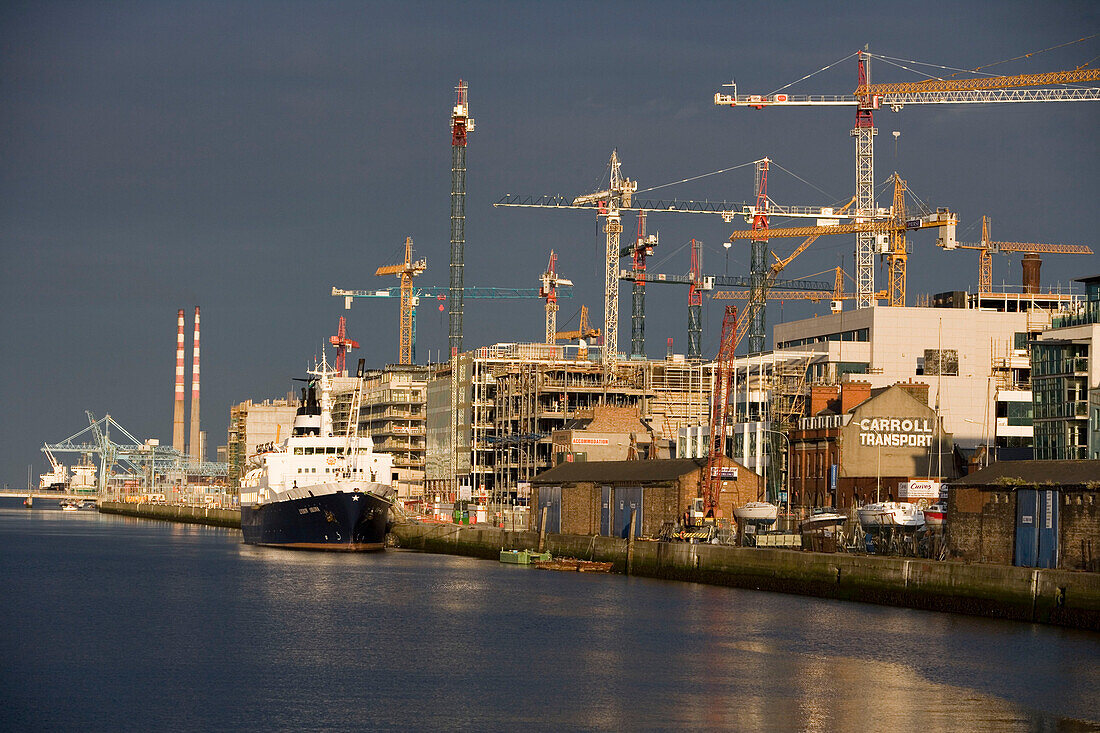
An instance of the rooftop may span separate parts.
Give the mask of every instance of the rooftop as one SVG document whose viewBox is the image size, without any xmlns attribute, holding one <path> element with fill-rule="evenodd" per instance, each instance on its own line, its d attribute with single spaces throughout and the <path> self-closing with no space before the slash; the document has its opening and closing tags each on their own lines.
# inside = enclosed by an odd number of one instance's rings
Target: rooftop
<svg viewBox="0 0 1100 733">
<path fill-rule="evenodd" d="M 1100 460 L 1014 460 L 996 462 L 980 470 L 952 482 L 953 486 L 968 487 L 992 487 L 1005 488 L 1010 486 L 1035 487 L 1049 486 L 1054 487 L 1083 486 L 1087 483 L 1100 484 Z"/>
<path fill-rule="evenodd" d="M 635 481 L 639 482 L 672 481 L 682 476 L 705 467 L 706 463 L 705 459 L 688 459 L 679 459 L 618 461 L 565 462 L 532 478 L 532 483 L 541 484 L 573 482 L 614 482 Z"/>
</svg>

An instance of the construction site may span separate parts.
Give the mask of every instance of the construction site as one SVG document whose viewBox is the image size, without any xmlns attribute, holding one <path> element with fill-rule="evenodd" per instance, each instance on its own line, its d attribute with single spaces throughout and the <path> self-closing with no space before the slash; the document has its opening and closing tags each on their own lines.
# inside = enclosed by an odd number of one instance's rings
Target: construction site
<svg viewBox="0 0 1100 733">
<path fill-rule="evenodd" d="M 769 158 L 753 161 L 756 196 L 751 202 L 640 199 L 637 182 L 625 176 L 617 150 L 611 153 L 603 190 L 578 195 L 538 196 L 507 194 L 494 206 L 579 211 L 600 219 L 605 235 L 602 324 L 590 327 L 584 305 L 577 330 L 557 330 L 558 298 L 572 296 L 572 282 L 558 273 L 552 251 L 538 289 L 474 287 L 464 282 L 466 152 L 471 120 L 465 83 L 459 84 L 452 114 L 451 264 L 449 288 L 415 286 L 413 280 L 428 269 L 407 238 L 403 262 L 379 267 L 375 275 L 399 277 L 399 287 L 370 290 L 332 289 L 349 309 L 356 298 L 401 298 L 397 363 L 378 372 L 382 381 L 414 370 L 423 411 L 379 412 L 363 420 L 360 428 L 384 438 L 400 426 L 406 498 L 426 512 L 449 516 L 454 502 L 469 502 L 477 520 L 494 520 L 529 503 L 531 481 L 541 472 L 567 461 L 728 457 L 762 477 L 767 499 L 808 510 L 814 500 L 837 505 L 835 476 L 831 492 L 793 497 L 789 491 L 793 466 L 802 462 L 789 438 L 819 418 L 810 393 L 852 382 L 874 392 L 898 384 L 923 384 L 916 392 L 953 440 L 949 461 L 996 460 L 997 451 L 1030 450 L 1032 437 L 1031 346 L 1060 319 L 1082 308 L 1082 292 L 1042 288 L 1039 255 L 1092 255 L 1088 245 L 996 241 L 983 217 L 979 242 L 957 240 L 958 216 L 948 208 L 932 209 L 909 195 L 907 182 L 895 172 L 887 179 L 893 195 L 885 207 L 875 201 L 874 114 L 913 105 L 1096 101 L 1100 90 L 1078 86 L 1100 78 L 1100 72 L 1085 68 L 1057 73 L 871 85 L 869 52 L 853 54 L 858 82 L 854 94 L 831 97 L 716 93 L 713 104 L 737 110 L 795 106 L 846 106 L 855 110 L 855 194 L 842 206 L 794 206 L 777 204 L 768 194 Z M 749 241 L 752 262 L 747 276 L 703 272 L 701 243 L 691 240 L 691 268 L 685 273 L 654 273 L 647 263 L 659 241 L 647 228 L 647 213 L 719 215 L 728 224 L 742 219 L 750 228 L 731 232 L 729 242 Z M 540 298 L 545 301 L 545 339 L 467 348 L 463 342 L 464 298 Z M 940 249 L 977 252 L 976 285 L 973 291 L 907 294 L 908 234 L 933 229 Z M 656 284 L 684 286 L 688 294 L 686 351 L 657 360 L 646 358 L 646 290 Z M 850 277 L 838 266 L 829 280 L 782 279 L 783 271 L 820 237 L 855 235 L 855 273 Z M 422 297 L 437 299 L 448 311 L 450 357 L 443 363 L 416 366 L 416 311 Z M 777 324 L 768 350 L 767 303 L 773 299 L 807 300 L 829 306 L 827 315 Z M 718 353 L 703 353 L 703 298 L 740 303 L 727 307 Z M 993 287 L 993 254 L 1024 253 L 1022 277 L 1018 288 Z M 630 353 L 619 351 L 620 282 L 631 283 Z M 938 480 L 957 473 L 957 466 L 943 467 L 941 450 L 921 474 Z M 802 240 L 785 256 L 769 251 L 769 243 L 786 237 Z M 1086 458 L 1085 432 L 1063 457 Z M 874 263 L 882 258 L 887 281 L 877 288 Z M 634 236 L 622 237 L 626 214 L 634 213 Z M 852 476 L 874 474 L 874 466 L 848 467 Z M 812 219 L 804 226 L 773 226 L 779 220 Z M 611 410 L 630 410 L 628 418 L 608 421 Z M 585 437 L 584 427 L 602 426 Z"/>
</svg>

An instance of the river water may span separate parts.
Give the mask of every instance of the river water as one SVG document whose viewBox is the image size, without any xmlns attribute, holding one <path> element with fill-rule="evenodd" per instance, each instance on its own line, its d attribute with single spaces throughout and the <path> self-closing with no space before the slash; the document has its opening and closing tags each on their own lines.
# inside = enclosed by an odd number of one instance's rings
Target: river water
<svg viewBox="0 0 1100 733">
<path fill-rule="evenodd" d="M 243 546 L 238 531 L 17 506 L 0 504 L 0 729 L 13 730 L 719 730 L 1013 730 L 1100 729 L 1100 635 L 1052 627 L 624 576 L 550 572 L 466 558 L 401 551 L 364 555 L 309 553 Z"/>
</svg>

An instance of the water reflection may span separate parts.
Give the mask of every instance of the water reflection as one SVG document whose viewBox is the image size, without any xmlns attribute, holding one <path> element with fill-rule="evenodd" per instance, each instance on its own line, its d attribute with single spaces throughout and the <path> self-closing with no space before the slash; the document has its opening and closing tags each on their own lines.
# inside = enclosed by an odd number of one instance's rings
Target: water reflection
<svg viewBox="0 0 1100 733">
<path fill-rule="evenodd" d="M 132 710 L 143 710 L 143 727 L 240 730 L 311 729 L 623 730 L 630 729 L 896 730 L 1029 729 L 1063 726 L 1063 717 L 1100 720 L 1100 639 L 1095 635 L 1039 626 L 648 579 L 544 571 L 472 559 L 397 551 L 366 555 L 290 551 L 241 545 L 239 532 L 100 515 L 0 509 L 0 571 L 8 592 L 0 595 L 0 651 L 18 663 L 4 677 L 9 728 L 114 729 L 132 727 Z M 77 699 L 53 695 L 47 680 L 95 679 L 104 692 L 94 709 Z M 82 634 L 65 633 L 75 609 L 79 609 Z"/>
</svg>

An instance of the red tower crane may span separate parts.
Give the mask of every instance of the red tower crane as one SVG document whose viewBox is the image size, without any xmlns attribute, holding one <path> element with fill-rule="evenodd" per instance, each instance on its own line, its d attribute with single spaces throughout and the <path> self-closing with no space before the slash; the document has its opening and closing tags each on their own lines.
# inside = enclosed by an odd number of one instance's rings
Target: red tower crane
<svg viewBox="0 0 1100 733">
<path fill-rule="evenodd" d="M 716 360 L 715 381 L 710 419 L 709 447 L 706 466 L 701 482 L 705 516 L 717 518 L 721 517 L 718 502 L 721 483 L 721 463 L 725 456 L 726 430 L 733 372 L 734 344 L 737 327 L 737 310 L 735 306 L 726 306 L 722 326 L 720 346 Z"/>
<path fill-rule="evenodd" d="M 360 344 L 358 342 L 347 337 L 346 332 L 346 320 L 344 316 L 340 316 L 337 335 L 330 337 L 330 343 L 336 347 L 336 361 L 335 368 L 338 374 L 342 376 L 346 376 L 346 354 L 349 349 L 354 349 L 359 348 Z"/>
<path fill-rule="evenodd" d="M 557 288 L 561 286 L 572 286 L 572 281 L 559 276 L 555 269 L 557 256 L 551 249 L 547 270 L 540 277 L 541 285 L 538 295 L 546 300 L 545 343 L 553 345 L 556 340 L 556 316 L 558 309 L 557 299 L 558 295 Z"/>
</svg>

